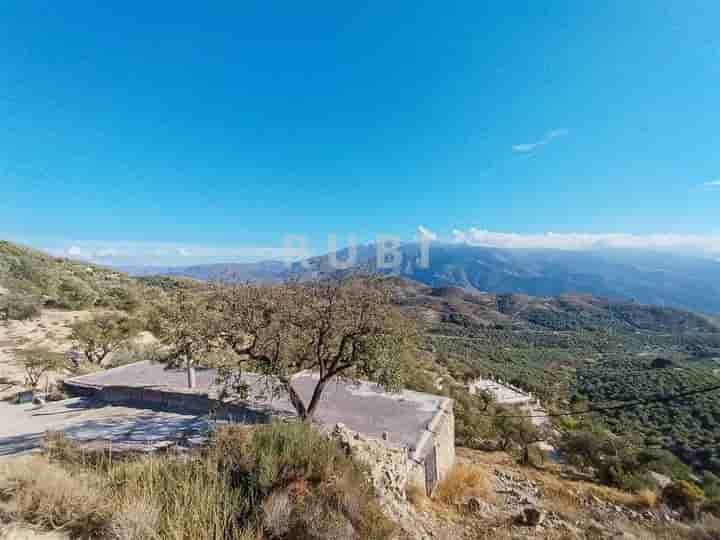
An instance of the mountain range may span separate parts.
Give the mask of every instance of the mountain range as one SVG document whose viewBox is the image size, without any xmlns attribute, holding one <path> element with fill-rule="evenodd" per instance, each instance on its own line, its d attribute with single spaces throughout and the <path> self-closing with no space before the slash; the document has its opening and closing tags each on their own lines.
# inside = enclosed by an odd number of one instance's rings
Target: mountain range
<svg viewBox="0 0 720 540">
<path fill-rule="evenodd" d="M 165 268 L 124 268 L 132 275 L 147 275 L 154 274 L 189 277 L 202 280 L 279 282 L 291 278 L 308 279 L 354 271 L 398 275 L 431 287 L 458 287 L 469 292 L 522 294 L 539 297 L 553 297 L 566 294 L 585 294 L 612 300 L 672 307 L 711 314 L 720 314 L 720 262 L 695 256 L 627 249 L 576 251 L 549 249 L 509 249 L 453 244 L 431 244 L 427 264 L 422 264 L 421 245 L 410 243 L 401 245 L 393 268 L 385 268 L 378 264 L 376 245 L 358 246 L 350 268 L 340 271 L 331 264 L 334 258 L 344 263 L 352 253 L 347 249 L 337 252 L 333 258 L 328 254 L 289 264 L 273 261 L 254 263 L 215 264 Z"/>
</svg>

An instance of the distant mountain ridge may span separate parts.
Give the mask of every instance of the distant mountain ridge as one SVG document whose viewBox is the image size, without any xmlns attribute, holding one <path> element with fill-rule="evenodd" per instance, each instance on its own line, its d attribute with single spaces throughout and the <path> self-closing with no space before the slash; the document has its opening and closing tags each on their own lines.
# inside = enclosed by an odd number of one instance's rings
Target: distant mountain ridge
<svg viewBox="0 0 720 540">
<path fill-rule="evenodd" d="M 420 265 L 420 245 L 405 244 L 400 247 L 400 262 L 394 269 L 378 268 L 375 245 L 358 246 L 355 264 L 351 270 L 402 276 L 432 287 L 453 286 L 476 292 L 524 294 L 541 297 L 553 297 L 565 294 L 586 294 L 621 301 L 633 300 L 639 303 L 673 307 L 712 314 L 720 314 L 720 262 L 690 256 L 634 250 L 567 251 L 547 249 L 506 249 L 453 244 L 432 244 L 429 253 L 429 264 L 426 269 Z M 332 267 L 328 254 L 290 265 L 279 262 L 199 265 L 185 268 L 172 268 L 157 273 L 206 280 L 279 282 L 291 278 L 310 279 L 342 272 Z M 346 248 L 336 254 L 338 260 L 345 261 L 349 253 Z"/>
<path fill-rule="evenodd" d="M 256 263 L 220 263 L 180 267 L 132 266 L 116 267 L 134 277 L 141 277 L 161 275 L 165 276 L 186 277 L 199 280 L 208 281 L 239 282 L 251 281 L 270 282 L 281 282 L 288 278 L 288 270 L 289 266 L 285 263 L 276 261 L 264 261 Z"/>
</svg>

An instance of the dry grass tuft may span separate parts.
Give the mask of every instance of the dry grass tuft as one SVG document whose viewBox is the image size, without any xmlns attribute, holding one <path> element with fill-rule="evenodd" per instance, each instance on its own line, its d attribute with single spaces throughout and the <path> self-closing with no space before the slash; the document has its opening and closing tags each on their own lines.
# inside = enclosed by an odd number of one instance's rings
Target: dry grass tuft
<svg viewBox="0 0 720 540">
<path fill-rule="evenodd" d="M 46 455 L 23 461 L 6 462 L 0 470 L 0 522 L 25 523 L 42 530 L 61 530 L 74 538 L 92 538 L 100 540 L 246 540 L 266 538 L 304 538 L 320 540 L 355 538 L 378 540 L 390 537 L 395 527 L 382 513 L 372 486 L 365 476 L 365 470 L 343 453 L 339 446 L 309 426 L 302 424 L 278 424 L 247 429 L 223 429 L 207 452 L 182 456 L 125 456 L 120 459 L 103 452 L 84 452 L 59 434 L 49 434 L 45 443 Z"/>
<path fill-rule="evenodd" d="M 110 527 L 113 535 L 119 540 L 148 540 L 157 538 L 157 531 L 159 527 L 161 513 L 157 503 L 148 497 L 134 499 L 130 498 L 118 508 Z"/>
<path fill-rule="evenodd" d="M 0 466 L 0 521 L 29 523 L 47 530 L 63 529 L 73 536 L 107 538 L 113 515 L 113 505 L 99 481 L 91 475 L 82 475 L 72 474 L 59 466 L 51 464 L 40 457 L 26 460 L 8 462 Z"/>
<path fill-rule="evenodd" d="M 658 502 L 658 496 L 656 491 L 648 489 L 644 489 L 635 494 L 635 502 L 634 507 L 642 509 L 647 509 L 656 507 Z"/>
<path fill-rule="evenodd" d="M 492 484 L 486 469 L 471 465 L 459 464 L 454 466 L 436 488 L 433 498 L 438 501 L 448 505 L 453 505 L 462 504 L 465 499 L 469 497 L 477 497 L 486 500 L 490 500 L 494 493 L 492 489 Z"/>
<path fill-rule="evenodd" d="M 426 491 L 423 487 L 413 483 L 414 484 L 409 484 L 406 488 L 406 496 L 409 501 L 415 506 L 421 509 L 427 507 L 429 500 L 427 496 Z"/>
<path fill-rule="evenodd" d="M 281 538 L 286 536 L 289 532 L 292 524 L 292 518 L 293 505 L 287 492 L 283 491 L 272 494 L 268 497 L 262 505 L 263 515 L 263 524 L 264 530 L 273 537 Z"/>
</svg>

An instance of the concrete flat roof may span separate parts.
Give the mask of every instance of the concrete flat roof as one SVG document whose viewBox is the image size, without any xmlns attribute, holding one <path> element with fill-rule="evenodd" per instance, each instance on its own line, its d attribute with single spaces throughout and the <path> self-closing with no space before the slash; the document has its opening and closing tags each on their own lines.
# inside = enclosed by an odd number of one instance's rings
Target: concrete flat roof
<svg viewBox="0 0 720 540">
<path fill-rule="evenodd" d="M 330 382 L 326 387 L 315 415 L 315 421 L 330 427 L 341 422 L 350 430 L 375 438 L 382 439 L 384 433 L 388 434 L 386 445 L 416 449 L 429 425 L 451 402 L 450 398 L 405 390 L 397 393 L 384 392 L 377 384 L 339 379 Z M 171 391 L 187 392 L 187 376 L 184 369 L 169 369 L 163 364 L 145 361 L 68 380 L 71 384 L 100 389 L 107 386 L 125 386 L 160 389 Z M 273 396 L 267 378 L 247 372 L 243 377 L 249 388 L 248 398 L 243 401 L 251 407 L 268 408 L 281 414 L 294 414 L 295 410 L 286 396 Z M 318 378 L 315 374 L 304 372 L 293 377 L 292 384 L 305 402 L 309 401 Z M 214 394 L 218 389 L 215 384 L 216 374 L 215 369 L 196 368 L 197 386 L 194 392 Z"/>
<path fill-rule="evenodd" d="M 201 444 L 205 439 L 210 428 L 207 418 L 195 415 L 186 415 L 181 413 L 111 405 L 89 398 L 74 398 L 39 406 L 29 404 L 19 405 L 0 401 L 0 458 L 30 453 L 40 448 L 47 431 L 62 431 L 68 437 L 87 446 L 97 445 L 103 447 L 110 446 L 140 450 L 150 450 L 169 445 L 180 440 L 192 444 Z"/>
</svg>

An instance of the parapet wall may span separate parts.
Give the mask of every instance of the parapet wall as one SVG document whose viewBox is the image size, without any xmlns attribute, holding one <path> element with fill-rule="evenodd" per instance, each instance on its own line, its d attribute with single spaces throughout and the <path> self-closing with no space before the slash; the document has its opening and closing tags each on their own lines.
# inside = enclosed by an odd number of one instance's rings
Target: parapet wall
<svg viewBox="0 0 720 540">
<path fill-rule="evenodd" d="M 452 400 L 447 399 L 421 436 L 417 447 L 409 458 L 409 482 L 425 489 L 428 494 L 432 493 L 437 484 L 445 477 L 455 462 L 454 414 Z"/>
<path fill-rule="evenodd" d="M 153 409 L 168 410 L 201 415 L 210 415 L 215 418 L 250 424 L 266 423 L 270 421 L 272 416 L 266 411 L 256 410 L 237 403 L 227 403 L 210 397 L 206 394 L 187 392 L 169 389 L 125 386 L 104 386 L 100 388 L 66 383 L 66 389 L 71 393 L 96 398 L 102 401 L 113 404 L 121 404 Z"/>
</svg>

